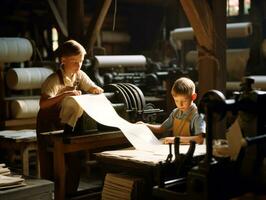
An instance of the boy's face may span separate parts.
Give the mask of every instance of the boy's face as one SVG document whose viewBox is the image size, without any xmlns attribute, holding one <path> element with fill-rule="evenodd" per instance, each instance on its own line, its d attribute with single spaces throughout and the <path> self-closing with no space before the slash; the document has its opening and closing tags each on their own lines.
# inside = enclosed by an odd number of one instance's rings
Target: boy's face
<svg viewBox="0 0 266 200">
<path fill-rule="evenodd" d="M 190 95 L 186 95 L 176 94 L 172 96 L 174 97 L 173 98 L 175 102 L 177 108 L 178 108 L 182 111 L 184 112 L 187 111 L 192 104 L 195 99 L 196 99 L 196 94 Z"/>
<path fill-rule="evenodd" d="M 81 68 L 84 57 L 83 55 L 76 55 L 74 56 L 62 57 L 61 61 L 64 66 L 64 70 L 68 73 L 70 74 L 77 73 Z"/>
</svg>

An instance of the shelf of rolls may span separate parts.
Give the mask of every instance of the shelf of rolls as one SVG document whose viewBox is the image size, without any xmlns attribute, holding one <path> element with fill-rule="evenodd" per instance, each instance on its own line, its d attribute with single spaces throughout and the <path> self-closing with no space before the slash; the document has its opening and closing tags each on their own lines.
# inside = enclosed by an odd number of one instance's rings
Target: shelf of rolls
<svg viewBox="0 0 266 200">
<path fill-rule="evenodd" d="M 0 89 L 0 104 L 1 108 L 0 115 L 0 130 L 9 129 L 23 129 L 27 128 L 30 129 L 35 128 L 37 113 L 39 109 L 40 88 L 42 83 L 54 70 L 45 67 L 31 66 L 28 64 L 34 53 L 34 46 L 30 39 L 13 37 L 10 38 L 0 38 L 0 70 L 1 74 L 0 79 L 1 84 Z"/>
</svg>

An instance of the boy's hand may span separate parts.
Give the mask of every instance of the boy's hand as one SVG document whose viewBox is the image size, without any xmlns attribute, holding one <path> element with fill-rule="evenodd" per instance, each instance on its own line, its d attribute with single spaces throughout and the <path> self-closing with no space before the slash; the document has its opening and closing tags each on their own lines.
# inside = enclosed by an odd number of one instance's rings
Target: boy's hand
<svg viewBox="0 0 266 200">
<path fill-rule="evenodd" d="M 176 137 L 165 137 L 164 140 L 164 144 L 174 143 L 174 138 Z"/>
<path fill-rule="evenodd" d="M 64 92 L 65 95 L 63 96 L 78 96 L 82 94 L 81 90 L 74 90 L 76 89 L 73 90 Z"/>
<path fill-rule="evenodd" d="M 94 86 L 90 91 L 90 93 L 95 94 L 100 94 L 104 92 L 104 91 L 101 87 L 97 86 Z"/>
</svg>

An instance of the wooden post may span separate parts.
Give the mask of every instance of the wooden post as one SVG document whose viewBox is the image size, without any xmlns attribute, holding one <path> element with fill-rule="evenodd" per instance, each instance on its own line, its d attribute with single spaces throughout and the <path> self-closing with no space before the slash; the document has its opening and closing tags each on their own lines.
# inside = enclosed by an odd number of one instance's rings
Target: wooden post
<svg viewBox="0 0 266 200">
<path fill-rule="evenodd" d="M 199 88 L 199 100 L 209 89 L 216 89 L 225 92 L 226 82 L 226 56 L 225 52 L 226 48 L 226 0 L 212 0 L 210 4 L 208 0 L 179 0 L 187 16 L 194 31 L 195 35 L 198 45 L 198 56 Z M 217 135 L 213 137 L 225 137 L 225 121 L 220 121 L 222 122 L 218 122 L 213 126 L 215 135 Z"/>
</svg>

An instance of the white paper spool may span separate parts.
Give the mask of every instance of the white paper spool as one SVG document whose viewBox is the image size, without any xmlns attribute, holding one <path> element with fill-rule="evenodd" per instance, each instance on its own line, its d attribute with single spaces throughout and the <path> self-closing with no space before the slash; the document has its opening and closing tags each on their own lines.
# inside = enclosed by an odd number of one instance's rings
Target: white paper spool
<svg viewBox="0 0 266 200">
<path fill-rule="evenodd" d="M 249 22 L 243 22 L 239 23 L 232 23 L 226 24 L 226 32 L 227 38 L 238 38 L 247 37 L 251 35 L 253 31 L 252 30 L 252 24 Z M 193 40 L 195 36 L 194 37 L 194 32 L 192 28 L 193 27 L 185 27 L 181 28 L 177 28 L 170 32 L 170 40 L 172 43 L 173 44 L 177 44 L 174 46 L 180 49 L 181 47 L 181 45 L 179 43 L 184 40 Z"/>
<path fill-rule="evenodd" d="M 266 76 L 258 75 L 254 75 L 256 76 L 247 76 L 254 79 L 254 85 L 253 83 L 252 87 L 257 90 L 261 90 L 266 91 Z M 226 89 L 232 91 L 236 91 L 240 90 L 240 86 L 241 82 L 240 81 L 238 82 L 227 82 L 226 85 Z"/>
<path fill-rule="evenodd" d="M 40 88 L 45 79 L 52 73 L 53 73 L 53 70 L 48 68 L 39 68 L 35 67 L 33 68 L 13 68 L 9 69 L 6 75 L 6 81 L 9 88 L 15 90 L 35 89 Z"/>
<path fill-rule="evenodd" d="M 244 22 L 240 23 L 230 23 L 226 25 L 227 31 L 226 30 L 227 38 L 240 38 L 247 37 L 251 35 L 253 31 L 252 28 L 252 24 L 249 22 Z"/>
<path fill-rule="evenodd" d="M 8 38 L 2 37 L 4 38 L 0 38 L 0 62 L 4 63 L 11 62 L 22 62 L 30 60 L 31 57 L 33 53 L 33 48 L 31 43 L 28 39 L 22 38 Z"/>
<path fill-rule="evenodd" d="M 255 79 L 253 80 L 255 81 L 253 85 L 254 89 L 263 90 L 265 91 L 266 89 L 266 76 L 260 75 L 253 75 L 248 77 Z"/>
<path fill-rule="evenodd" d="M 39 109 L 39 99 L 28 99 L 26 100 L 15 100 L 11 101 L 11 114 L 12 118 L 18 119 L 27 118 L 32 118 L 36 117 Z"/>
<path fill-rule="evenodd" d="M 142 55 L 121 55 L 117 56 L 95 56 L 95 63 L 96 67 L 100 68 L 111 67 L 144 67 L 146 64 L 146 58 Z"/>
<path fill-rule="evenodd" d="M 226 51 L 226 65 L 228 76 L 228 80 L 239 81 L 241 80 L 244 75 L 246 68 L 247 62 L 249 58 L 250 49 L 229 49 L 227 50 Z M 198 52 L 196 51 L 189 51 L 186 55 L 186 63 L 192 65 L 196 67 L 198 58 Z"/>
</svg>

